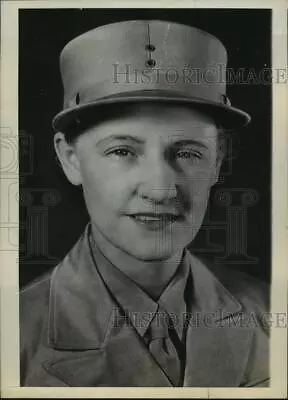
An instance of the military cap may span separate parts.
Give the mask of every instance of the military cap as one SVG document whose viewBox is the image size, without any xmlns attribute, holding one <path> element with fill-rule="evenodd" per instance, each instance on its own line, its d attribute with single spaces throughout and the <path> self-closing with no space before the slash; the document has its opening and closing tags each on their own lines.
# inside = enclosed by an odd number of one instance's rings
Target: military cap
<svg viewBox="0 0 288 400">
<path fill-rule="evenodd" d="M 232 129 L 246 125 L 250 121 L 250 117 L 246 112 L 232 106 L 226 94 L 226 78 L 227 52 L 222 42 L 212 35 L 200 29 L 174 22 L 159 20 L 135 20 L 113 23 L 95 28 L 75 38 L 66 45 L 60 55 L 60 68 L 64 91 L 63 110 L 53 118 L 54 131 L 65 131 L 71 122 L 76 121 L 87 112 L 97 115 L 97 111 L 101 112 L 98 106 L 142 102 L 167 102 L 188 105 L 212 116 L 225 128 Z"/>
</svg>

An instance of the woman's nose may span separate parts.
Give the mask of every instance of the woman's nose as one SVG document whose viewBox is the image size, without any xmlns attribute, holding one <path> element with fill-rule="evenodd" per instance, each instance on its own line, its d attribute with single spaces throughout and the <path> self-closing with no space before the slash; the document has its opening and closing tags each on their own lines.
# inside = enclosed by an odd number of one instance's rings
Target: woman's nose
<svg viewBox="0 0 288 400">
<path fill-rule="evenodd" d="M 176 179 L 176 175 L 171 165 L 169 165 L 168 161 L 161 157 L 154 157 L 151 159 L 147 159 L 143 166 L 142 177 L 139 187 L 139 193 L 142 197 L 150 200 L 156 202 L 164 202 L 167 200 L 172 199 L 177 197 Z"/>
</svg>

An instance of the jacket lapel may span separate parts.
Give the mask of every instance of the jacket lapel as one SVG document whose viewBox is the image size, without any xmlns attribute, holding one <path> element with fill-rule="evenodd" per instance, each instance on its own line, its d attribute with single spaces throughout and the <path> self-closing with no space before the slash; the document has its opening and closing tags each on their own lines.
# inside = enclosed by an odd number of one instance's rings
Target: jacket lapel
<svg viewBox="0 0 288 400">
<path fill-rule="evenodd" d="M 187 353 L 184 386 L 213 387 L 219 387 L 240 386 L 250 351 L 254 332 L 249 323 L 249 316 L 241 312 L 242 306 L 200 260 L 190 254 L 190 261 L 193 278 L 193 303 L 191 317 L 187 334 Z"/>
<path fill-rule="evenodd" d="M 253 329 L 244 329 L 231 327 L 228 320 L 225 320 L 221 327 L 217 327 L 190 329 L 187 344 L 187 359 L 184 386 L 213 387 L 235 387 L 240 386 L 243 379 L 244 370 L 247 362 L 253 336 Z"/>
<path fill-rule="evenodd" d="M 131 327 L 123 326 L 118 333 L 114 333 L 110 338 L 105 348 L 85 351 L 80 351 L 66 354 L 62 352 L 61 356 L 57 359 L 50 360 L 43 365 L 48 372 L 69 386 L 95 387 L 104 386 L 110 387 L 121 386 L 149 386 L 154 387 L 161 386 L 166 387 L 172 386 L 168 379 L 152 358 L 135 331 Z"/>
<path fill-rule="evenodd" d="M 50 300 L 48 321 L 48 346 L 53 349 L 52 355 L 42 364 L 46 372 L 52 375 L 69 386 L 171 386 L 170 382 L 163 372 L 155 362 L 136 331 L 121 314 L 96 270 L 89 245 L 87 229 L 84 234 L 60 265 L 56 268 L 51 278 Z"/>
</svg>

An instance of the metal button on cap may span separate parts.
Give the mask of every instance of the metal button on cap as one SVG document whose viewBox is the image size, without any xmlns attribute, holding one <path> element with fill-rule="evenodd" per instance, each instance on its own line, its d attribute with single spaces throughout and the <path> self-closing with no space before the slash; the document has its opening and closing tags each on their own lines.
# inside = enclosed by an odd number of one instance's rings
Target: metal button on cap
<svg viewBox="0 0 288 400">
<path fill-rule="evenodd" d="M 153 44 L 148 44 L 145 46 L 146 50 L 147 50 L 151 52 L 155 51 L 156 48 L 155 47 Z"/>
<path fill-rule="evenodd" d="M 154 67 L 156 65 L 156 61 L 154 59 L 150 59 L 146 61 L 146 65 L 149 67 Z"/>
</svg>

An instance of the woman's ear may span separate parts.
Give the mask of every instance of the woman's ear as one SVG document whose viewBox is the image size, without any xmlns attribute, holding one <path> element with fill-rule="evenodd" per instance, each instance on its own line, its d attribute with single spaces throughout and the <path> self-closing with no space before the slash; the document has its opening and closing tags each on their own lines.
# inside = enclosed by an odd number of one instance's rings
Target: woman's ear
<svg viewBox="0 0 288 400">
<path fill-rule="evenodd" d="M 222 164 L 224 159 L 226 155 L 226 148 L 227 146 L 225 133 L 223 129 L 224 128 L 222 128 L 218 126 L 219 132 L 218 130 L 217 147 L 217 153 L 215 165 L 213 173 L 212 181 L 212 185 L 211 186 L 215 185 L 218 181 Z"/>
<path fill-rule="evenodd" d="M 214 186 L 218 181 L 221 167 L 223 159 L 223 158 L 221 155 L 220 157 L 218 156 L 215 164 L 215 168 L 213 172 L 212 183 L 211 187 L 212 186 Z"/>
<path fill-rule="evenodd" d="M 75 148 L 75 144 L 71 144 L 67 142 L 63 133 L 59 132 L 54 135 L 54 147 L 58 158 L 61 164 L 63 170 L 68 180 L 74 185 L 79 185 L 82 183 L 82 179 L 79 160 L 78 159 Z"/>
</svg>

